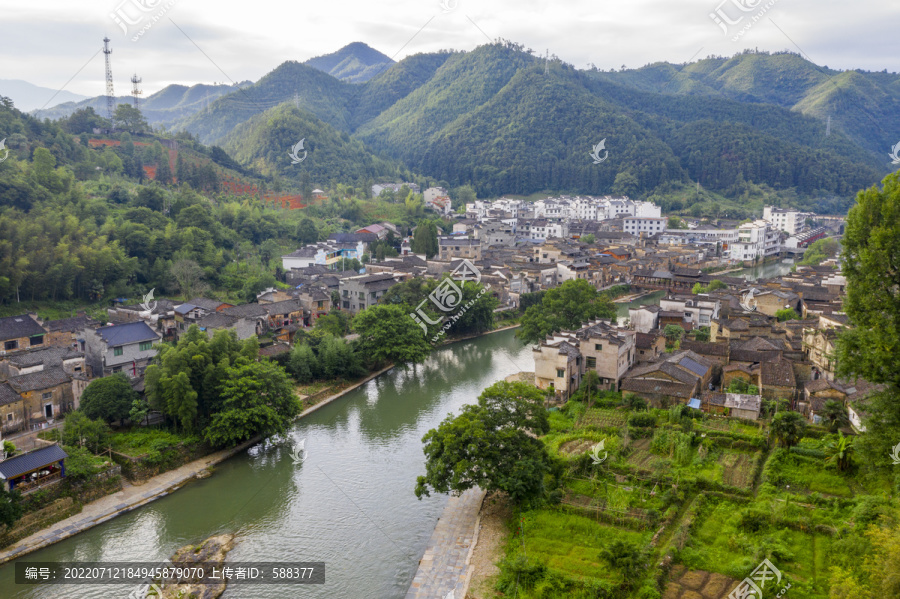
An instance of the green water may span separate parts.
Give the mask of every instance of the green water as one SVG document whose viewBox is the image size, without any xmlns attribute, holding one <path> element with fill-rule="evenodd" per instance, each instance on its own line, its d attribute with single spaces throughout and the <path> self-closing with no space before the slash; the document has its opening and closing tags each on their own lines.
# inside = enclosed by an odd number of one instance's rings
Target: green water
<svg viewBox="0 0 900 599">
<path fill-rule="evenodd" d="M 224 532 L 236 534 L 236 547 L 228 556 L 232 561 L 325 561 L 327 582 L 323 585 L 230 585 L 223 596 L 227 599 L 300 597 L 346 599 L 399 598 L 405 595 L 447 497 L 437 496 L 418 502 L 413 493 L 416 476 L 424 473 L 421 437 L 450 413 L 457 413 L 463 404 L 472 403 L 485 387 L 519 370 L 534 370 L 530 347 L 519 343 L 511 330 L 452 345 L 434 352 L 424 364 L 390 371 L 298 422 L 287 440 L 261 443 L 219 465 L 211 478 L 195 481 L 166 497 L 23 558 L 28 561 L 163 561 L 178 548 Z M 130 585 L 15 586 L 12 564 L 0 568 L 0 598 L 126 598 L 133 589 Z M 306 438 L 307 459 L 297 467 L 290 458 L 291 442 Z"/>
</svg>

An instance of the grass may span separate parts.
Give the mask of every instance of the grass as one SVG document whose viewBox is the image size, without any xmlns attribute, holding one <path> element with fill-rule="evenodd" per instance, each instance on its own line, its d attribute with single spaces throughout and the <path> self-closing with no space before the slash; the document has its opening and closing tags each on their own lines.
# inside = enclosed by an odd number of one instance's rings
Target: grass
<svg viewBox="0 0 900 599">
<path fill-rule="evenodd" d="M 162 447 L 174 447 L 183 442 L 187 444 L 199 443 L 200 439 L 194 436 L 182 435 L 165 430 L 157 429 L 146 429 L 142 428 L 110 433 L 109 442 L 114 451 L 135 457 L 158 451 Z"/>
<path fill-rule="evenodd" d="M 596 522 L 586 517 L 549 508 L 527 511 L 522 516 L 522 525 L 510 540 L 508 551 L 517 552 L 523 547 L 521 530 L 524 530 L 524 549 L 529 558 L 536 558 L 547 563 L 549 568 L 569 577 L 601 579 L 617 583 L 622 580 L 622 575 L 599 557 L 600 548 L 617 539 L 626 539 L 645 547 L 653 533 L 625 530 Z"/>
<path fill-rule="evenodd" d="M 720 501 L 708 501 L 701 512 L 701 521 L 693 532 L 690 542 L 680 553 L 680 560 L 690 568 L 716 572 L 741 580 L 750 573 L 762 559 L 767 558 L 792 581 L 805 583 L 796 596 L 811 599 L 826 599 L 828 569 L 826 557 L 832 541 L 828 535 L 806 533 L 781 527 L 767 526 L 755 532 L 741 526 L 742 513 L 745 506 L 724 500 Z"/>
<path fill-rule="evenodd" d="M 854 494 L 845 475 L 838 474 L 832 467 L 826 467 L 823 460 L 790 453 L 782 449 L 773 452 L 766 466 L 764 473 L 764 481 L 780 489 L 789 489 L 793 493 L 820 493 L 824 495 L 843 497 L 852 497 Z"/>
</svg>

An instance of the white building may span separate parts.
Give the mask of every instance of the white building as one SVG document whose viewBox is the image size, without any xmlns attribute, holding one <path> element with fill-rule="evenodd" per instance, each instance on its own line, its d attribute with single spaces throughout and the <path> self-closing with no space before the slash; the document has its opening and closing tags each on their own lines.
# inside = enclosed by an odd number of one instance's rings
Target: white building
<svg viewBox="0 0 900 599">
<path fill-rule="evenodd" d="M 814 213 L 802 212 L 795 210 L 778 208 L 771 206 L 764 206 L 763 219 L 772 225 L 775 229 L 783 231 L 791 235 L 793 235 L 801 231 L 805 223 L 806 219 L 815 215 Z"/>
<path fill-rule="evenodd" d="M 757 220 L 751 223 L 745 223 L 738 228 L 738 241 L 732 244 L 730 255 L 731 259 L 736 260 L 747 261 L 770 256 L 777 254 L 781 248 L 781 233 L 764 220 Z"/>
<path fill-rule="evenodd" d="M 623 231 L 637 236 L 652 237 L 666 231 L 667 219 L 660 217 L 644 217 L 630 216 L 623 219 Z"/>
</svg>

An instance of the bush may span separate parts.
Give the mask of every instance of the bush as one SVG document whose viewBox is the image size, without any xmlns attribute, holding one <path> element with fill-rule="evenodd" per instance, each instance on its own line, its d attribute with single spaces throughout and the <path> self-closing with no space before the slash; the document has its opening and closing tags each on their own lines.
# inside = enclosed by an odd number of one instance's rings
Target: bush
<svg viewBox="0 0 900 599">
<path fill-rule="evenodd" d="M 508 557 L 499 562 L 500 575 L 496 585 L 496 589 L 508 595 L 514 594 L 517 586 L 527 590 L 533 588 L 546 575 L 547 569 L 546 565 L 533 559 L 528 559 L 522 555 L 517 555 L 513 557 Z"/>
<path fill-rule="evenodd" d="M 657 421 L 655 415 L 648 413 L 633 413 L 629 415 L 627 423 L 628 422 L 629 425 L 637 427 L 652 427 L 656 425 Z"/>
</svg>

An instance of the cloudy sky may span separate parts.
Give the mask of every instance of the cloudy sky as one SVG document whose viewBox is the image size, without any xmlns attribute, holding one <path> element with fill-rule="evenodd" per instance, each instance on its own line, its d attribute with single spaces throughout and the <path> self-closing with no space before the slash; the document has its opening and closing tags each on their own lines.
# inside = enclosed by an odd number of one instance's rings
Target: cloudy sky
<svg viewBox="0 0 900 599">
<path fill-rule="evenodd" d="M 800 51 L 815 63 L 841 69 L 898 70 L 897 30 L 900 25 L 900 4 L 881 0 L 655 0 L 381 0 L 377 2 L 358 0 L 241 1 L 225 0 L 0 0 L 0 79 L 22 79 L 41 86 L 94 96 L 105 94 L 102 37 L 110 36 L 117 95 L 130 92 L 129 76 L 136 72 L 142 77 L 145 96 L 173 82 L 186 84 L 256 80 L 286 60 L 303 60 L 333 51 L 352 41 L 361 41 L 398 60 L 415 53 L 447 49 L 469 50 L 498 37 L 513 40 L 542 53 L 547 50 L 581 69 L 592 63 L 602 69 L 640 66 L 657 61 L 684 62 L 710 55 L 729 56 L 745 48 Z"/>
</svg>

